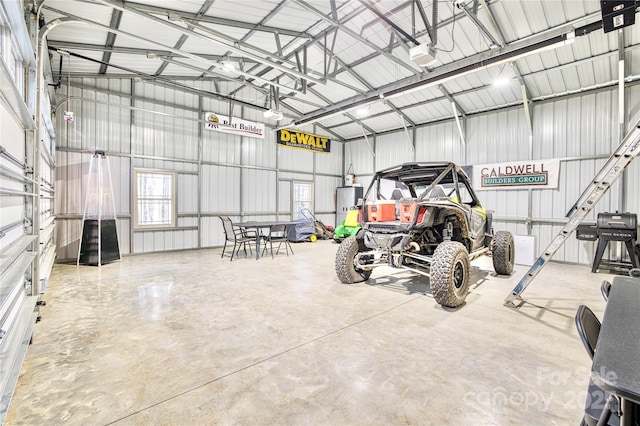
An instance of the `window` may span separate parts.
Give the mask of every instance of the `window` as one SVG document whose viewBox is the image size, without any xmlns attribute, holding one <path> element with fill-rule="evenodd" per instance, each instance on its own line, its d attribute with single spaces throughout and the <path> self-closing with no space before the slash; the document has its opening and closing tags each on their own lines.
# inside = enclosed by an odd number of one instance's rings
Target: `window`
<svg viewBox="0 0 640 426">
<path fill-rule="evenodd" d="M 293 216 L 294 219 L 305 218 L 301 213 L 301 210 L 307 209 L 313 213 L 313 182 L 293 182 L 292 206 Z"/>
<path fill-rule="evenodd" d="M 162 171 L 138 169 L 134 171 L 134 227 L 139 228 L 147 227 L 151 228 L 176 226 L 176 214 L 175 173 Z"/>
</svg>

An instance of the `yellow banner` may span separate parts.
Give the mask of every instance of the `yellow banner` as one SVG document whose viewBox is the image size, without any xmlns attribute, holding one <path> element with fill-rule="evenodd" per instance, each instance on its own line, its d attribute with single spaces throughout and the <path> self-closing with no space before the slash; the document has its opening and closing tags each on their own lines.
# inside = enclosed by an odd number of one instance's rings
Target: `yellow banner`
<svg viewBox="0 0 640 426">
<path fill-rule="evenodd" d="M 310 150 L 315 152 L 328 153 L 330 152 L 331 139 L 323 136 L 311 134 L 290 129 L 284 129 L 277 131 L 277 142 L 279 145 Z"/>
</svg>

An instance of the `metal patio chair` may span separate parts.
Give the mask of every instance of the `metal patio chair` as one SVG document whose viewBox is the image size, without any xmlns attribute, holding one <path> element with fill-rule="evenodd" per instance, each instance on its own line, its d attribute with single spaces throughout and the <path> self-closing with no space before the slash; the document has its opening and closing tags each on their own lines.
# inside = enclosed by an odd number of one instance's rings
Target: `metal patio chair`
<svg viewBox="0 0 640 426">
<path fill-rule="evenodd" d="M 234 243 L 231 255 L 231 262 L 235 254 L 243 247 L 246 256 L 247 243 L 249 246 L 249 252 L 251 255 L 251 243 L 255 243 L 255 236 L 246 234 L 241 228 L 234 226 L 232 220 L 227 216 L 220 216 L 223 226 L 225 234 L 225 241 L 221 257 L 224 257 L 225 251 L 228 243 Z"/>
<path fill-rule="evenodd" d="M 278 243 L 278 246 L 276 250 L 277 255 L 281 246 L 284 242 L 287 255 L 289 255 L 289 248 L 294 255 L 293 250 L 288 237 L 286 226 L 282 224 L 272 226 L 269 230 L 269 233 L 263 237 L 265 241 L 265 246 L 263 250 L 262 255 L 264 255 L 264 253 L 267 249 L 267 244 L 268 242 L 271 253 L 272 258 L 274 258 L 273 249 L 273 243 Z"/>
</svg>

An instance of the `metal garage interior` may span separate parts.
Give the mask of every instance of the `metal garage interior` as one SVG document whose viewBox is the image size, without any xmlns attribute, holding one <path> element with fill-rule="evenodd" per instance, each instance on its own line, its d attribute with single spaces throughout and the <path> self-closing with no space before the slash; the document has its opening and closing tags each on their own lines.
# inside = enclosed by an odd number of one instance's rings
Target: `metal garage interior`
<svg viewBox="0 0 640 426">
<path fill-rule="evenodd" d="M 565 214 L 640 117 L 640 24 L 604 30 L 601 2 L 592 0 L 174 0 L 154 1 L 78 0 L 2 1 L 0 11 L 0 172 L 0 278 L 0 423 L 19 424 L 579 424 L 584 413 L 590 365 L 573 323 L 577 307 L 586 303 L 601 319 L 605 306 L 599 285 L 616 271 L 591 272 L 595 243 L 569 237 L 514 310 L 502 302 L 530 266 L 519 263 L 510 277 L 496 276 L 487 257 L 472 262 L 471 291 L 464 307 L 447 310 L 433 301 L 427 277 L 390 269 L 361 284 L 343 285 L 333 272 L 337 244 L 331 240 L 293 244 L 293 256 L 221 258 L 225 237 L 219 215 L 238 221 L 295 220 L 300 201 L 324 224 L 336 227 L 336 191 L 350 174 L 365 189 L 376 171 L 406 162 L 442 161 L 463 165 L 556 159 L 561 163 L 558 189 L 480 190 L 481 204 L 494 211 L 493 227 L 533 241 L 531 258 L 539 256 L 567 222 Z M 77 265 L 90 162 L 96 151 L 104 151 L 111 173 L 121 260 L 101 267 Z M 176 223 L 166 228 L 136 226 L 135 173 L 151 170 L 173 174 Z M 593 222 L 600 212 L 639 212 L 640 162 L 633 161 L 587 217 Z M 330 138 L 330 153 L 278 145 L 277 130 L 292 129 Z M 266 126 L 260 138 L 209 129 L 210 114 Z M 625 261 L 624 247 L 611 244 L 606 259 Z M 300 200 L 294 190 L 299 184 L 308 189 L 309 198 Z M 637 3 L 619 1 L 628 8 L 637 15 Z M 420 45 L 427 59 L 412 55 Z"/>
</svg>

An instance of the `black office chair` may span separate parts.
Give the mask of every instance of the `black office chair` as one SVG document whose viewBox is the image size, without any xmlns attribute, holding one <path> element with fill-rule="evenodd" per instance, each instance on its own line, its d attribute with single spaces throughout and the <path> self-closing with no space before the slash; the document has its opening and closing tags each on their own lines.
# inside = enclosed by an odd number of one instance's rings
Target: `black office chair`
<svg viewBox="0 0 640 426">
<path fill-rule="evenodd" d="M 267 243 L 268 241 L 271 254 L 272 258 L 274 258 L 273 249 L 273 242 L 278 243 L 278 246 L 276 250 L 277 255 L 281 246 L 284 243 L 287 255 L 289 255 L 289 249 L 291 249 L 291 253 L 294 254 L 292 247 L 289 241 L 286 226 L 281 224 L 279 224 L 271 227 L 268 234 L 264 236 L 265 242 L 265 246 L 263 250 L 262 255 L 263 255 L 267 248 Z"/>
<path fill-rule="evenodd" d="M 589 382 L 587 402 L 585 409 L 585 413 L 582 424 L 590 426 L 596 426 L 599 424 L 613 426 L 620 426 L 619 401 L 615 396 L 601 389 L 590 378 Z M 575 321 L 581 340 L 591 359 L 593 359 L 601 326 L 601 323 L 591 309 L 584 305 L 580 305 L 575 316 Z M 602 419 L 602 423 L 598 422 Z"/>
<path fill-rule="evenodd" d="M 604 279 L 601 285 L 601 292 L 603 297 L 605 301 L 608 301 L 608 298 L 611 287 L 611 282 L 605 280 Z"/>
</svg>

